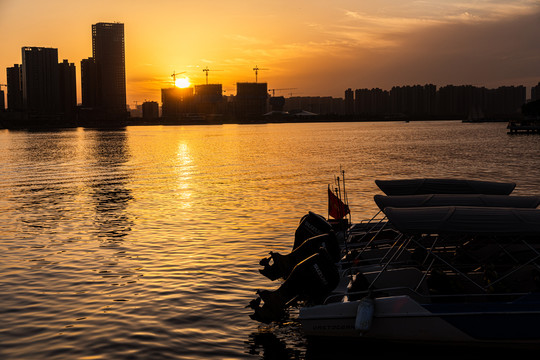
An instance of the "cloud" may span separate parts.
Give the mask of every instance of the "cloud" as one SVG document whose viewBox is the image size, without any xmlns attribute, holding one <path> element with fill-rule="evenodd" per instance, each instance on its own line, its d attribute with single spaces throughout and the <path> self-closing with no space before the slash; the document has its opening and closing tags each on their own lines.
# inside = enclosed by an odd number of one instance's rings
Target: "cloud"
<svg viewBox="0 0 540 360">
<path fill-rule="evenodd" d="M 432 83 L 438 86 L 468 84 L 493 88 L 505 85 L 536 85 L 540 79 L 540 43 L 537 38 L 540 31 L 540 6 L 530 8 L 527 13 L 522 6 L 528 2 L 520 2 L 519 5 L 508 6 L 501 3 L 489 11 L 477 11 L 471 7 L 470 11 L 448 12 L 437 18 L 419 18 L 380 17 L 358 12 L 348 12 L 342 22 L 326 28 L 326 36 L 317 41 L 290 44 L 275 48 L 267 53 L 277 58 L 290 60 L 282 62 L 284 66 L 297 64 L 295 69 L 290 72 L 293 84 L 282 83 L 278 86 L 302 84 L 303 95 L 322 95 L 343 96 L 343 91 L 348 88 L 380 87 L 388 90 L 394 86 Z"/>
<path fill-rule="evenodd" d="M 406 1 L 395 4 L 391 7 L 385 7 L 383 11 L 376 11 L 364 12 L 351 9 L 341 9 L 343 16 L 342 21 L 363 30 L 370 30 L 376 33 L 392 31 L 410 31 L 420 27 L 457 23 L 472 23 L 501 21 L 519 16 L 523 16 L 536 12 L 540 7 L 538 0 L 528 0 L 506 1 L 489 0 L 466 2 L 440 1 Z"/>
<path fill-rule="evenodd" d="M 490 0 L 482 0 L 484 1 L 464 2 L 458 2 L 450 3 L 448 7 L 449 15 L 445 16 L 450 20 L 457 19 L 468 19 L 468 17 L 463 14 L 469 14 L 469 20 L 480 21 L 500 21 L 506 19 L 529 14 L 536 11 L 539 7 L 539 4 L 537 0 L 498 1 Z"/>
<path fill-rule="evenodd" d="M 442 85 L 453 83 L 499 86 L 504 85 L 518 85 L 517 81 L 532 82 L 540 80 L 540 70 L 537 65 L 540 61 L 540 43 L 536 37 L 540 32 L 540 12 L 537 7 L 535 13 L 504 18 L 497 21 L 471 21 L 468 15 L 453 20 L 405 32 L 389 32 L 385 34 L 379 34 L 380 38 L 392 42 L 394 46 L 386 52 L 368 54 L 369 60 L 361 63 L 367 68 L 357 70 L 358 73 L 370 72 L 368 76 L 357 76 L 372 83 L 383 82 L 387 84 L 392 80 L 394 85 L 428 82 L 433 82 Z M 355 52 L 360 59 L 366 56 L 366 49 L 358 48 Z M 378 64 L 374 66 L 369 63 Z"/>
<path fill-rule="evenodd" d="M 249 78 L 253 74 L 249 71 L 255 63 L 272 69 L 263 73 L 264 78 L 281 83 L 272 86 L 285 87 L 303 85 L 303 95 L 326 95 L 341 96 L 346 88 L 377 87 L 389 89 L 393 86 L 433 83 L 439 86 L 466 84 L 491 87 L 506 85 L 525 85 L 536 84 L 540 79 L 540 43 L 536 38 L 540 30 L 540 6 L 534 7 L 527 12 L 523 8 L 531 2 L 516 2 L 509 4 L 496 4 L 488 11 L 476 2 L 465 9 L 464 5 L 448 7 L 438 16 L 430 14 L 414 17 L 401 17 L 391 14 L 380 16 L 352 10 L 343 11 L 341 20 L 327 24 L 310 22 L 307 26 L 314 30 L 312 38 L 302 42 L 292 36 L 288 42 L 266 39 L 265 45 L 238 46 L 233 56 L 222 61 L 229 71 L 235 69 Z M 256 38 L 237 39 L 256 43 Z"/>
<path fill-rule="evenodd" d="M 224 35 L 225 39 L 226 39 L 234 43 L 238 46 L 256 45 L 260 45 L 265 43 L 265 41 L 264 41 L 259 38 L 258 38 L 251 36 L 247 36 L 239 34 L 232 34 L 227 35 Z"/>
</svg>

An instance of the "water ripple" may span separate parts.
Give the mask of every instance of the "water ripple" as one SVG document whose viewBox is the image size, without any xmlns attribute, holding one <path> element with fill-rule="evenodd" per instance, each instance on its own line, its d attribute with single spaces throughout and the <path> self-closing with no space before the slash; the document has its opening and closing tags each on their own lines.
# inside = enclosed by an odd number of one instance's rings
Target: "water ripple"
<svg viewBox="0 0 540 360">
<path fill-rule="evenodd" d="M 249 126 L 135 127 L 120 131 L 78 130 L 54 132 L 0 132 L 0 250 L 4 256 L 0 265 L 0 353 L 3 359 L 233 359 L 274 358 L 297 359 L 306 357 L 310 351 L 297 322 L 262 327 L 249 319 L 247 305 L 259 288 L 271 289 L 279 285 L 260 276 L 257 262 L 271 250 L 289 253 L 298 221 L 308 210 L 326 215 L 326 188 L 342 166 L 347 172 L 349 198 L 356 222 L 374 213 L 375 178 L 453 176 L 518 182 L 516 194 L 540 194 L 540 169 L 536 165 L 540 144 L 535 137 L 507 137 L 503 124 L 470 125 L 457 122 L 422 122 L 414 123 L 289 124 Z"/>
</svg>

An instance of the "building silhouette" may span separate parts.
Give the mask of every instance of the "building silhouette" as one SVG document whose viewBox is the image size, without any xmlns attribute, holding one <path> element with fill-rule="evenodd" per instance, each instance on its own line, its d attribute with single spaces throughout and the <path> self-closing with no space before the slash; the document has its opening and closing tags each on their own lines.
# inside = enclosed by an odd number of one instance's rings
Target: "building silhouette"
<svg viewBox="0 0 540 360">
<path fill-rule="evenodd" d="M 249 121 L 261 118 L 267 111 L 267 104 L 268 96 L 267 83 L 238 82 L 237 85 L 237 91 L 234 100 L 234 113 L 235 118 L 241 121 Z"/>
<path fill-rule="evenodd" d="M 354 93 L 354 113 L 359 115 L 366 116 L 372 116 L 386 112 L 390 105 L 390 92 L 376 88 L 374 89 L 356 89 Z"/>
<path fill-rule="evenodd" d="M 126 94 L 125 57 L 124 30 L 124 24 L 120 23 L 97 23 L 92 25 L 92 53 L 96 66 L 96 107 L 109 113 L 127 113 Z"/>
<path fill-rule="evenodd" d="M 344 98 L 336 98 L 327 96 L 323 97 L 319 96 L 296 96 L 283 99 L 286 102 L 284 103 L 283 110 L 293 115 L 302 111 L 306 111 L 317 114 L 330 115 L 344 115 Z"/>
<path fill-rule="evenodd" d="M 284 110 L 285 102 L 285 97 L 283 96 L 273 96 L 269 98 L 269 103 L 272 112 L 283 112 Z"/>
<path fill-rule="evenodd" d="M 34 47 L 22 47 L 22 80 L 23 108 L 29 115 L 50 116 L 58 115 L 60 108 L 60 102 L 58 64 L 58 51 L 56 48 Z"/>
<path fill-rule="evenodd" d="M 194 99 L 197 113 L 206 114 L 223 114 L 225 111 L 225 103 L 223 95 L 222 84 L 206 84 L 202 85 L 194 85 Z"/>
<path fill-rule="evenodd" d="M 186 88 L 170 87 L 161 89 L 162 111 L 162 118 L 168 123 L 172 122 L 185 124 L 192 123 L 206 123 L 243 122 L 255 122 L 263 119 L 263 115 L 267 112 L 268 95 L 267 88 L 267 83 L 253 83 L 237 83 L 237 95 L 227 97 L 223 95 L 222 84 L 204 84 Z"/>
<path fill-rule="evenodd" d="M 531 87 L 531 99 L 529 100 L 533 101 L 540 100 L 540 82 L 535 86 Z"/>
<path fill-rule="evenodd" d="M 453 119 L 470 120 L 515 118 L 521 115 L 521 106 L 526 102 L 526 90 L 524 86 L 504 86 L 494 89 L 469 85 L 448 85 L 438 88 L 432 84 L 425 85 L 401 86 L 395 86 L 389 91 L 378 89 L 355 89 L 353 98 L 351 89 L 345 90 L 345 115 L 351 115 L 351 104 L 354 100 L 353 114 L 356 119 L 398 119 L 403 118 L 428 119 Z"/>
<path fill-rule="evenodd" d="M 345 115 L 353 115 L 354 113 L 354 93 L 352 89 L 348 88 L 345 92 L 344 97 Z"/>
<path fill-rule="evenodd" d="M 58 64 L 59 80 L 60 109 L 66 119 L 74 120 L 77 103 L 76 82 L 76 69 L 74 63 L 70 63 L 64 59 L 63 62 Z"/>
<path fill-rule="evenodd" d="M 426 84 L 428 85 L 422 85 L 393 87 L 390 91 L 390 114 L 404 114 L 414 116 L 421 116 L 423 117 L 432 115 L 435 111 L 436 91 L 436 85 Z"/>
<path fill-rule="evenodd" d="M 153 101 L 145 101 L 142 105 L 142 115 L 143 119 L 147 119 L 150 120 L 159 118 L 159 105 L 157 102 Z"/>
<path fill-rule="evenodd" d="M 58 48 L 32 47 L 21 47 L 22 65 L 17 64 L 6 69 L 8 93 L 8 110 L 10 114 L 9 118 L 13 126 L 56 126 L 72 124 L 76 117 L 76 70 L 74 64 L 64 59 L 62 63 L 58 63 Z"/>
<path fill-rule="evenodd" d="M 161 89 L 162 97 L 162 117 L 170 119 L 176 119 L 174 118 L 184 117 L 188 114 L 192 114 L 196 112 L 194 100 L 194 91 L 193 87 L 183 88 L 172 87 Z"/>
<path fill-rule="evenodd" d="M 14 112 L 18 112 L 23 110 L 23 104 L 22 81 L 22 68 L 19 64 L 15 64 L 13 67 L 9 67 L 6 69 L 7 89 L 7 105 L 8 111 Z"/>
<path fill-rule="evenodd" d="M 406 118 L 417 119 L 514 119 L 523 116 L 522 107 L 528 99 L 525 86 L 503 86 L 493 89 L 468 85 L 448 85 L 438 88 L 433 84 L 396 86 L 389 90 L 361 88 L 345 90 L 344 97 L 335 98 L 324 96 L 269 97 L 267 83 L 257 83 L 257 70 L 266 70 L 255 67 L 255 82 L 237 83 L 236 95 L 223 96 L 222 84 L 208 84 L 208 68 L 206 84 L 185 88 L 174 87 L 161 89 L 163 119 L 187 120 L 183 123 L 251 122 L 266 121 L 269 104 L 280 116 L 304 113 L 333 116 L 344 121 L 398 119 Z M 61 120 L 77 120 L 79 125 L 117 126 L 126 124 L 123 120 L 129 116 L 126 99 L 125 51 L 124 23 L 101 23 L 92 24 L 92 57 L 81 60 L 81 85 L 82 105 L 78 110 L 76 105 L 77 93 L 75 64 L 65 61 L 58 63 L 58 48 L 25 46 L 21 48 L 22 62 L 6 69 L 7 81 L 7 112 L 2 113 L 2 118 L 32 125 L 61 125 Z M 159 103 L 149 101 L 138 107 L 139 115 L 146 119 L 159 118 Z M 531 88 L 530 101 L 540 101 L 540 82 Z M 6 106 L 4 91 L 0 87 L 0 110 L 4 110 Z"/>
<path fill-rule="evenodd" d="M 98 91 L 97 84 L 98 76 L 97 67 L 93 57 L 89 57 L 89 58 L 81 60 L 81 90 L 82 108 L 93 108 L 97 106 L 97 101 Z"/>
</svg>

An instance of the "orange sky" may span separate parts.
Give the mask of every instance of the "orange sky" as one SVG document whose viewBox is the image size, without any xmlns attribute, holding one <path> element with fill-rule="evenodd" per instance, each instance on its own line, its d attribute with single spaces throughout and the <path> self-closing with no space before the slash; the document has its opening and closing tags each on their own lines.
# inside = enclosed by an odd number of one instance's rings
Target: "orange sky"
<svg viewBox="0 0 540 360">
<path fill-rule="evenodd" d="M 392 86 L 432 83 L 438 86 L 468 84 L 492 88 L 503 85 L 524 85 L 528 88 L 540 82 L 540 0 L 492 0 L 460 2 L 446 0 L 424 1 L 394 0 L 367 1 L 359 0 L 278 0 L 263 2 L 200 0 L 196 1 L 158 0 L 92 0 L 0 0 L 0 83 L 6 83 L 5 68 L 21 61 L 21 46 L 55 47 L 59 49 L 59 61 L 66 59 L 75 63 L 79 82 L 81 59 L 91 56 L 91 24 L 99 22 L 121 22 L 125 25 L 127 95 L 129 105 L 148 100 L 160 101 L 160 89 L 172 84 L 171 73 L 185 71 L 192 83 L 205 83 L 205 74 L 202 69 L 209 66 L 209 83 L 222 83 L 226 94 L 235 94 L 235 82 L 255 81 L 254 66 L 267 69 L 259 71 L 259 81 L 268 83 L 270 89 L 293 89 L 276 91 L 276 95 L 308 96 L 313 95 L 342 97 L 345 89 L 378 87 L 389 90 Z M 80 101 L 80 81 L 77 90 Z"/>
</svg>

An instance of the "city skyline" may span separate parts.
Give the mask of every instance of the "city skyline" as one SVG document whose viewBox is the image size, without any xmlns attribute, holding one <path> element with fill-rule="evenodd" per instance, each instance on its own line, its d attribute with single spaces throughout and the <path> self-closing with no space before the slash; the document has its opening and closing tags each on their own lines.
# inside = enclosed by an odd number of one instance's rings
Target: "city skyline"
<svg viewBox="0 0 540 360">
<path fill-rule="evenodd" d="M 370 4 L 341 1 L 332 4 L 298 1 L 293 4 L 277 1 L 274 9 L 240 9 L 240 2 L 232 1 L 226 5 L 212 2 L 179 5 L 168 1 L 152 4 L 141 1 L 115 3 L 51 1 L 46 5 L 33 1 L 8 1 L 0 3 L 0 25 L 3 47 L 0 64 L 3 69 L 20 63 L 20 48 L 24 46 L 58 47 L 58 57 L 76 63 L 78 103 L 81 102 L 80 62 L 91 54 L 91 25 L 100 22 L 118 22 L 125 23 L 127 104 L 133 108 L 134 102 L 160 101 L 160 89 L 172 85 L 172 72 L 185 72 L 193 84 L 204 84 L 208 74 L 210 83 L 222 83 L 225 96 L 234 93 L 236 82 L 255 82 L 254 66 L 260 66 L 259 81 L 268 83 L 271 89 L 296 88 L 285 93 L 295 96 L 316 95 L 342 97 L 346 88 L 376 88 L 389 89 L 393 86 L 432 83 L 438 86 L 468 84 L 493 88 L 505 85 L 524 85 L 528 88 L 537 84 L 540 77 L 540 46 L 534 35 L 540 31 L 540 5 L 534 1 L 486 1 L 469 4 L 459 4 L 441 1 L 427 3 L 383 1 L 377 9 Z M 5 70 L 0 73 L 0 83 L 7 83 Z M 158 13 L 165 17 L 156 20 Z M 16 13 L 26 14 L 17 18 Z M 228 17 L 234 9 L 237 13 Z"/>
</svg>

